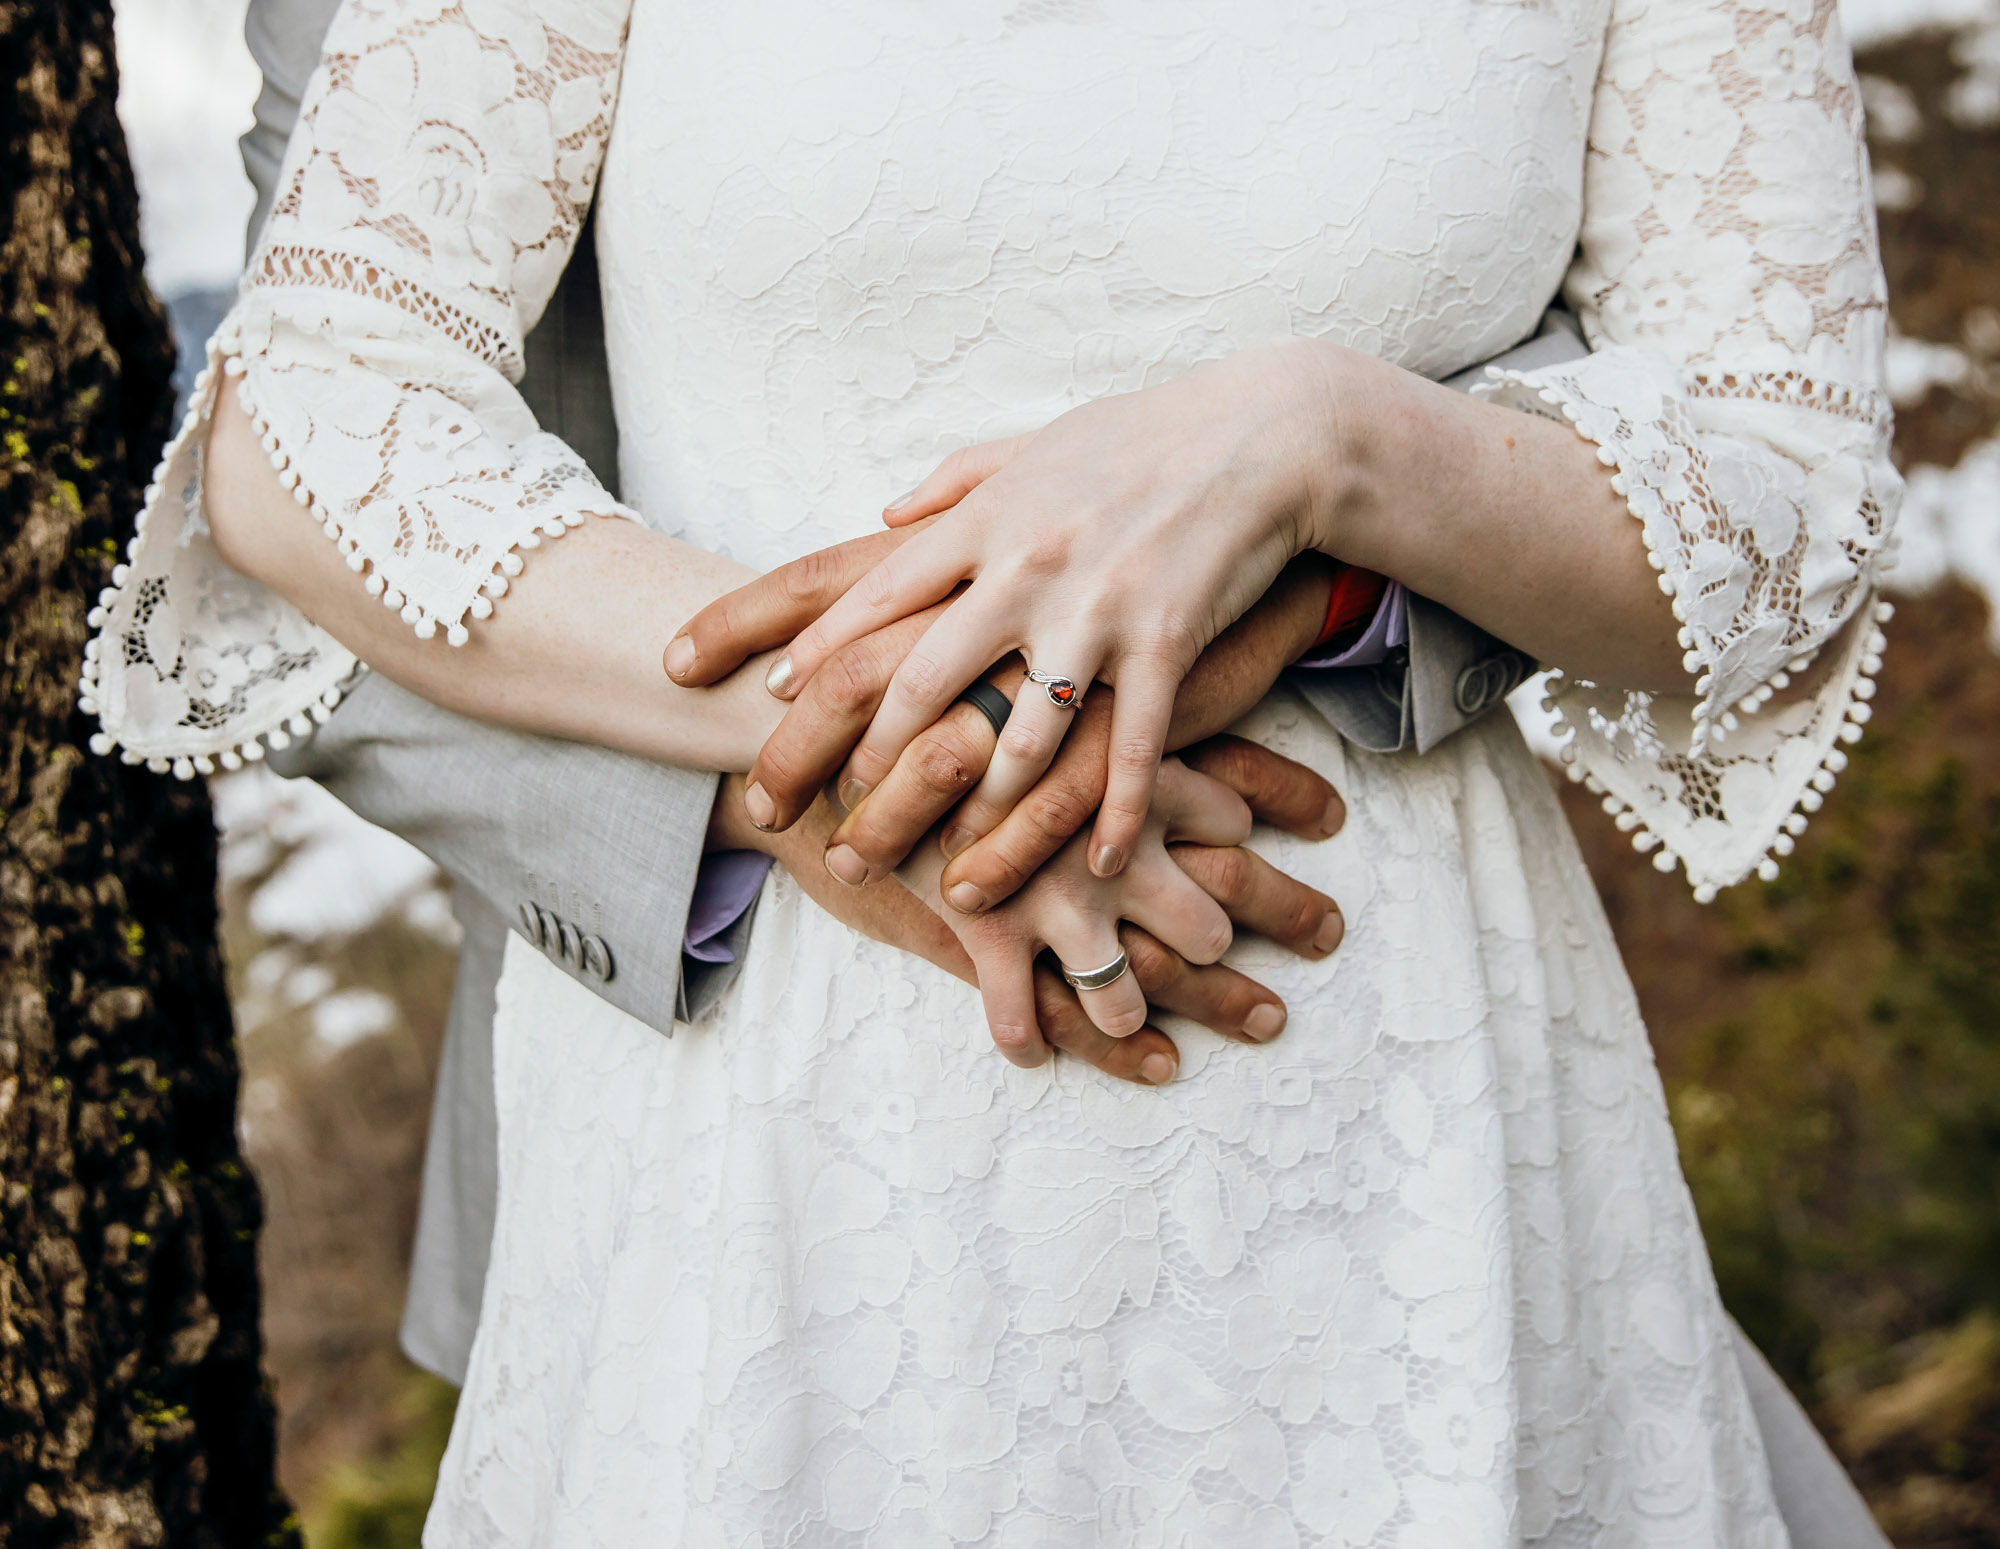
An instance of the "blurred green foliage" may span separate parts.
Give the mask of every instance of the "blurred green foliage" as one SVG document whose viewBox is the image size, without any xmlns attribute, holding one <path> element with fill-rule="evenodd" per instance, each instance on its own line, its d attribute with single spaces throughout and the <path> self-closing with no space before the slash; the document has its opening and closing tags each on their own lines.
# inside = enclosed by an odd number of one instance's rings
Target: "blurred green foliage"
<svg viewBox="0 0 2000 1549">
<path fill-rule="evenodd" d="M 398 1400 L 399 1435 L 393 1452 L 384 1459 L 336 1466 L 318 1487 L 306 1523 L 306 1540 L 312 1549 L 417 1549 L 454 1413 L 458 1390 L 421 1371 L 412 1373 Z"/>
<path fill-rule="evenodd" d="M 1923 604 L 1923 619 L 1896 623 L 1875 724 L 1776 883 L 1735 888 L 1703 912 L 1611 880 L 1621 942 L 1649 1007 L 1681 1151 L 1726 1304 L 1827 1428 L 1900 1544 L 2000 1544 L 2000 859 L 2000 664 L 1986 651 L 1984 605 L 1957 589 Z M 1614 863 L 1596 856 L 1601 882 Z"/>
</svg>

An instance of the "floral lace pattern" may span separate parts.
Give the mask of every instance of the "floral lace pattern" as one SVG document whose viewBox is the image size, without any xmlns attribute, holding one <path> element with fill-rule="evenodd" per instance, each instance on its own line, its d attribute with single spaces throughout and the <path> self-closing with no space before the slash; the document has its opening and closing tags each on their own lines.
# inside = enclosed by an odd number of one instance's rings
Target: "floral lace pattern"
<svg viewBox="0 0 2000 1549">
<path fill-rule="evenodd" d="M 1023 1072 L 994 1056 L 974 992 L 906 955 L 851 936 L 779 875 L 766 890 L 738 995 L 671 1041 L 593 1000 L 520 942 L 511 944 L 496 1033 L 503 1193 L 477 1346 L 425 1541 L 430 1545 L 830 1545 L 1490 1549 L 1523 1543 L 1754 1546 L 1785 1544 L 1630 988 L 1554 797 L 1511 721 L 1487 721 L 1421 760 L 1354 754 L 1288 690 L 1253 717 L 1245 733 L 1327 771 L 1350 797 L 1350 828 L 1325 846 L 1262 835 L 1267 858 L 1344 900 L 1354 927 L 1338 955 L 1317 965 L 1247 942 L 1230 959 L 1279 990 L 1295 1012 L 1279 1043 L 1248 1049 L 1178 1023 L 1182 1076 L 1161 1092 L 1122 1086 L 1068 1060 Z"/>
<path fill-rule="evenodd" d="M 1565 288 L 1597 352 L 1581 363 L 1510 375 L 1480 391 L 1517 407 L 1569 419 L 1616 471 L 1678 619 L 1693 696 L 1649 696 L 1559 679 L 1551 699 L 1573 735 L 1564 756 L 1666 870 L 1680 859 L 1701 898 L 1757 869 L 1768 878 L 1810 810 L 1846 761 L 1836 742 L 1858 738 L 1882 641 L 1871 606 L 1902 492 L 1889 456 L 1890 410 L 1880 385 L 1886 313 L 1861 131 L 1861 100 L 1832 3 L 1764 0 L 1688 16 L 1671 3 L 1643 6 L 1608 38 L 1591 125 L 1580 255 Z M 1764 708 L 1819 651 L 1837 641 L 1842 656 L 1813 700 L 1774 712 Z"/>
<path fill-rule="evenodd" d="M 1600 355 L 1495 388 L 1525 410 L 1562 414 L 1602 447 L 1681 614 L 1694 692 L 1648 700 L 1564 684 L 1577 764 L 1637 835 L 1705 887 L 1740 874 L 1832 779 L 1881 641 L 1866 610 L 1896 497 L 1874 388 L 1882 310 L 1851 74 L 1828 0 L 1232 0 L 766 0 L 707 8 L 586 0 L 349 0 L 311 91 L 265 251 L 215 354 L 238 363 L 274 460 L 359 573 L 421 630 L 470 628 L 527 545 L 610 502 L 534 425 L 507 384 L 593 182 L 626 495 L 654 525 L 760 566 L 857 533 L 943 451 L 1275 337 L 1318 335 L 1442 376 L 1524 336 L 1564 279 Z M 1182 1079 L 1160 1093 L 998 1061 L 965 989 L 836 925 L 774 880 L 737 988 L 707 1023 L 662 1041 L 516 949 L 498 1026 L 504 1196 L 480 1335 L 426 1540 L 432 1544 L 1333 1545 L 1784 1544 L 1630 989 L 1555 802 L 1511 724 L 1485 722 L 1423 759 L 1350 757 L 1322 721 L 1280 692 L 1246 730 L 1333 777 L 1354 816 L 1329 846 L 1260 840 L 1274 861 L 1343 901 L 1351 934 L 1323 965 L 1244 943 L 1234 955 L 1293 1008 L 1282 1043 L 1251 1051 L 1181 1027 Z M 196 440 L 182 439 L 113 596 L 87 691 L 130 752 L 193 759 L 312 711 L 337 650 L 275 599 L 219 576 L 201 528 Z M 1838 668 L 1810 699 L 1739 716 L 1790 663 L 1831 646 Z M 245 697 L 196 700 L 192 666 L 237 652 Z"/>
<path fill-rule="evenodd" d="M 221 370 L 233 376 L 281 479 L 375 596 L 424 637 L 462 645 L 523 567 L 519 554 L 598 515 L 631 516 L 558 439 L 541 433 L 517 392 L 524 338 L 556 284 L 591 200 L 618 84 L 624 5 L 564 5 L 558 22 L 530 6 L 472 2 L 464 6 L 347 6 L 334 23 L 289 150 L 276 201 L 237 303 L 217 333 L 186 420 L 149 491 L 128 558 L 92 619 L 101 629 L 84 680 L 85 701 L 104 721 L 96 746 L 188 776 L 258 757 L 327 714 L 357 664 L 352 655 L 274 594 L 230 572 L 216 554 L 201 515 L 200 455 Z"/>
</svg>

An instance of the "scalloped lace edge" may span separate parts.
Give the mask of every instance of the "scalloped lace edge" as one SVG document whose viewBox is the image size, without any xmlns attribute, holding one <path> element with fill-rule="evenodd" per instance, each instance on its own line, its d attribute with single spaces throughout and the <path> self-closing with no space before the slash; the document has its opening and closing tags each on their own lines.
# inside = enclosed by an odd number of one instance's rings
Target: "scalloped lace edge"
<svg viewBox="0 0 2000 1549">
<path fill-rule="evenodd" d="M 1555 735 L 1561 744 L 1559 756 L 1566 778 L 1602 798 L 1601 806 L 1621 831 L 1631 832 L 1633 848 L 1641 854 L 1653 853 L 1653 868 L 1666 874 L 1684 868 L 1697 903 L 1711 903 L 1722 887 L 1735 885 L 1753 874 L 1766 883 L 1780 875 L 1780 857 L 1788 857 L 1849 762 L 1844 747 L 1860 743 L 1869 720 L 1886 637 L 1880 626 L 1893 618 L 1894 604 L 1879 598 L 1872 602 L 1872 618 L 1857 623 L 1858 638 L 1850 683 L 1828 747 L 1798 795 L 1786 808 L 1756 861 L 1735 876 L 1720 880 L 1696 874 L 1698 863 L 1650 826 L 1636 804 L 1610 791 L 1604 781 L 1585 766 L 1576 749 L 1578 727 L 1554 691 L 1544 696 L 1540 706 L 1556 719 Z M 1552 686 L 1564 677 L 1558 668 L 1548 674 Z"/>
<path fill-rule="evenodd" d="M 330 510 L 306 487 L 249 389 L 236 317 L 225 320 L 206 344 L 206 363 L 194 382 L 187 411 L 156 466 L 127 544 L 127 563 L 119 563 L 86 620 L 97 632 L 87 644 L 79 689 L 79 709 L 98 718 L 100 729 L 89 738 L 90 751 L 104 756 L 117 751 L 122 761 L 185 780 L 240 768 L 286 748 L 329 718 L 357 672 L 370 669 L 329 634 L 329 662 L 338 672 L 311 674 L 290 703 L 275 714 L 272 724 L 225 744 L 202 747 L 134 748 L 113 724 L 102 671 L 106 652 L 116 647 L 110 633 L 131 596 L 134 575 L 129 561 L 138 559 L 148 523 L 169 491 L 167 480 L 211 421 L 217 403 L 218 373 L 239 379 L 238 402 L 255 426 L 280 482 L 341 552 L 350 570 L 363 575 L 367 592 L 398 612 L 420 640 L 435 638 L 440 620 L 389 587 L 376 562 L 362 554 Z M 497 560 L 466 609 L 475 619 L 485 620 L 526 566 L 520 551 L 538 548 L 544 536 L 560 537 L 601 513 L 557 511 L 517 539 Z M 470 637 L 462 616 L 445 622 L 447 643 L 462 647 Z"/>
<path fill-rule="evenodd" d="M 1664 873 L 1685 868 L 1697 903 L 1711 903 L 1721 889 L 1756 875 L 1767 883 L 1780 875 L 1779 857 L 1788 856 L 1849 760 L 1839 744 L 1857 745 L 1869 718 L 1886 637 L 1880 626 L 1893 616 L 1893 604 L 1876 599 L 1872 618 L 1859 627 L 1858 670 L 1853 671 L 1832 743 L 1754 864 L 1728 880 L 1696 879 L 1696 862 L 1649 825 L 1635 804 L 1611 792 L 1602 780 L 1584 768 L 1575 747 L 1578 728 L 1553 691 L 1542 698 L 1541 709 L 1555 717 L 1561 762 L 1568 778 L 1595 794 L 1621 831 L 1631 831 L 1634 850 L 1653 854 L 1653 867 Z M 1597 441 L 1582 430 L 1574 404 L 1553 387 L 1531 379 L 1533 373 L 1490 366 L 1487 381 L 1475 385 L 1474 394 L 1491 402 L 1502 387 L 1512 387 L 1557 410 L 1578 436 L 1593 447 L 1601 464 L 1614 470 L 1611 483 L 1640 527 L 1649 562 L 1682 627 L 1679 642 L 1692 657 L 1694 644 L 1677 590 L 1641 513 L 1632 503 L 1630 471 L 1621 450 Z M 1736 712 L 1756 714 L 1818 658 L 1821 647 L 1797 656 L 1729 708 L 1708 697 L 1711 673 L 1695 678 L 1694 732 L 1688 758 L 1697 759 L 1739 727 Z M 1848 389 L 1833 393 L 1814 391 L 1802 382 L 1791 397 L 1796 406 L 1872 421 L 1881 413 L 1876 398 Z M 1698 383 L 1712 394 L 1722 385 L 1742 379 L 1743 373 L 1697 372 Z M 1547 674 L 1552 686 L 1565 676 L 1559 668 Z M 1702 665 L 1684 662 L 1692 675 Z"/>
</svg>

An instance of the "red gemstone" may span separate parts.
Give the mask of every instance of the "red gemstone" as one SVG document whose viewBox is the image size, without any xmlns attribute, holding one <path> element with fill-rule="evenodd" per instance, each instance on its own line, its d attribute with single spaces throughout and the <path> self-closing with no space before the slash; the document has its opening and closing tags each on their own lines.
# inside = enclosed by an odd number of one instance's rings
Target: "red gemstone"
<svg viewBox="0 0 2000 1549">
<path fill-rule="evenodd" d="M 1071 702 L 1075 695 L 1074 685 L 1066 683 L 1051 685 L 1050 692 L 1056 703 L 1065 705 Z"/>
</svg>

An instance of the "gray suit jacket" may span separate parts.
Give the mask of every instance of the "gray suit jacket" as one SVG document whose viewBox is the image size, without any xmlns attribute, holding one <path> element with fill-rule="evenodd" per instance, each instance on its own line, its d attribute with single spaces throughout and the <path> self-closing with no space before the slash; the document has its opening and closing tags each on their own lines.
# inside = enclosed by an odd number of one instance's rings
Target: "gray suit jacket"
<svg viewBox="0 0 2000 1549">
<path fill-rule="evenodd" d="M 578 744 L 508 732 L 439 710 L 377 677 L 362 677 L 326 726 L 269 762 L 283 774 L 316 778 L 361 815 L 411 840 L 454 879 L 454 908 L 466 932 L 439 1074 L 402 1341 L 414 1360 L 453 1381 L 462 1380 L 478 1316 L 498 1184 L 490 1032 L 502 945 L 513 927 L 595 991 L 655 1027 L 719 992 L 720 980 L 681 985 L 679 950 L 715 779 Z M 1298 674 L 1299 687 L 1352 743 L 1375 751 L 1426 750 L 1498 705 L 1535 667 L 1519 652 L 1426 599 L 1410 598 L 1408 649 L 1381 667 Z M 617 434 L 607 376 L 593 251 L 587 233 L 531 340 L 522 390 L 543 426 L 562 436 L 609 483 L 615 477 Z M 1888 1549 L 1859 1497 L 1792 1397 L 1732 1322 L 1737 1352 L 1795 1549 Z M 243 158 L 260 195 L 252 233 L 268 209 L 287 138 L 337 0 L 251 0 L 245 32 L 265 77 Z M 1567 313 L 1552 312 L 1535 336 L 1501 359 L 1523 370 L 1576 356 L 1586 348 Z M 1476 366 L 1448 384 L 1468 389 L 1484 368 Z"/>
</svg>

